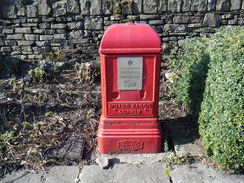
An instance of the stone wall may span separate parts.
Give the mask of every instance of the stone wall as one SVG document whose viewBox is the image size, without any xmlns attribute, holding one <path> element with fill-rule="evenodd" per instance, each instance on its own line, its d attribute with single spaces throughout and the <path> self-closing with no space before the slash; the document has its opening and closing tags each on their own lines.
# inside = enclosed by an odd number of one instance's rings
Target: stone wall
<svg viewBox="0 0 244 183">
<path fill-rule="evenodd" d="M 82 61 L 85 61 L 97 59 L 98 55 L 97 51 L 104 31 L 111 24 L 127 22 L 145 23 L 149 24 L 158 32 L 162 39 L 165 54 L 167 54 L 171 48 L 177 45 L 178 41 L 189 38 L 207 35 L 214 33 L 217 27 L 230 25 L 232 26 L 244 24 L 244 4 L 243 0 L 58 0 L 34 0 L 34 4 L 31 0 L 1 0 L 0 5 L 0 55 L 8 55 L 25 60 L 37 60 L 42 59 L 44 53 L 49 52 L 54 52 L 60 50 L 73 53 L 77 53 Z"/>
</svg>

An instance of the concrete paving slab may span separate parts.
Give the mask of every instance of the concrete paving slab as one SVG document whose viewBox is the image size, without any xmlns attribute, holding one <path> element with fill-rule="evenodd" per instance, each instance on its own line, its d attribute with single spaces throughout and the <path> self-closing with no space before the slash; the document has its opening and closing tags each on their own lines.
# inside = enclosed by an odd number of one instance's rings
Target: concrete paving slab
<svg viewBox="0 0 244 183">
<path fill-rule="evenodd" d="M 22 170 L 18 171 L 15 171 L 8 174 L 4 176 L 2 180 L 0 180 L 1 183 L 43 183 L 45 178 L 45 174 L 44 172 L 36 173 L 31 173 L 26 170 Z"/>
<path fill-rule="evenodd" d="M 136 164 L 150 164 L 160 162 L 166 158 L 167 154 L 165 153 L 152 153 L 150 154 L 104 154 L 105 157 L 110 160 L 110 163 L 115 164 L 121 163 Z"/>
<path fill-rule="evenodd" d="M 227 173 L 221 173 L 205 165 L 198 163 L 191 165 L 180 165 L 174 166 L 170 172 L 171 176 L 171 181 L 165 173 L 165 165 L 161 162 L 154 162 L 156 163 L 140 164 L 114 164 L 111 168 L 107 169 L 102 169 L 97 165 L 84 166 L 80 174 L 79 166 L 58 166 L 50 168 L 48 171 L 42 171 L 38 173 L 32 173 L 26 170 L 22 170 L 13 172 L 4 176 L 0 181 L 2 183 L 116 183 L 183 183 L 244 183 L 244 175 L 238 175 Z"/>
<path fill-rule="evenodd" d="M 56 166 L 51 168 L 47 171 L 42 171 L 38 173 L 31 173 L 26 170 L 22 170 L 13 172 L 10 174 L 5 175 L 3 179 L 1 180 L 0 181 L 2 183 L 75 183 L 75 180 L 78 180 L 79 171 L 79 167 L 77 166 Z"/>
<path fill-rule="evenodd" d="M 206 165 L 205 165 L 198 163 L 190 167 L 186 165 L 182 165 L 176 166 L 172 171 L 171 169 L 172 182 L 175 183 L 244 183 L 244 176 L 242 175 L 237 175 L 225 173 L 221 173 L 217 172 L 211 168 Z"/>
<path fill-rule="evenodd" d="M 164 165 L 161 163 L 154 163 L 152 164 L 135 165 L 131 164 L 116 164 L 111 168 L 113 169 L 101 169 L 98 165 L 84 166 L 81 172 L 79 177 L 80 181 L 79 183 L 170 183 L 169 176 L 168 178 L 164 172 Z"/>
<path fill-rule="evenodd" d="M 192 141 L 189 141 L 188 139 L 184 138 L 173 137 L 172 140 L 174 147 L 175 152 L 177 156 L 182 157 L 187 156 L 191 156 L 196 157 L 203 156 L 203 152 L 194 144 L 193 145 Z"/>
<path fill-rule="evenodd" d="M 54 167 L 53 167 L 48 171 L 46 176 L 45 183 L 75 183 L 76 180 L 78 180 L 79 171 L 79 167 L 77 166 L 56 166 Z"/>
<path fill-rule="evenodd" d="M 182 119 L 183 120 L 174 120 L 169 123 L 166 124 L 167 129 L 169 130 L 168 134 L 172 141 L 176 155 L 180 157 L 187 156 L 192 156 L 194 157 L 201 156 L 205 155 L 203 153 L 198 146 L 194 144 L 195 139 L 196 141 L 195 137 L 192 136 L 196 128 L 194 124 L 190 122 Z"/>
</svg>

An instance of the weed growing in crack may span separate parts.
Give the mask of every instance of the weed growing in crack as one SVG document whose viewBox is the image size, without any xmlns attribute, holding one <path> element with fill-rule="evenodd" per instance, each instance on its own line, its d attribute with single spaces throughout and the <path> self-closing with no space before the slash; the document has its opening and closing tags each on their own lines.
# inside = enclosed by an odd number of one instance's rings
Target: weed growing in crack
<svg viewBox="0 0 244 183">
<path fill-rule="evenodd" d="M 164 173 L 170 178 L 171 178 L 171 174 L 170 171 L 172 166 L 175 165 L 190 164 L 195 161 L 194 160 L 192 157 L 186 156 L 177 156 L 174 152 L 170 152 L 166 154 L 168 155 L 167 156 L 165 160 L 165 168 Z"/>
<path fill-rule="evenodd" d="M 110 1 L 106 1 L 106 6 L 109 11 L 112 12 L 113 16 L 115 17 L 119 17 L 123 15 L 123 14 L 127 14 L 128 12 L 132 11 L 133 2 L 130 0 L 123 0 L 119 2 L 115 2 L 111 0 Z"/>
<path fill-rule="evenodd" d="M 169 178 L 171 178 L 171 174 L 170 169 L 172 169 L 168 166 L 166 166 L 164 172 Z"/>
</svg>

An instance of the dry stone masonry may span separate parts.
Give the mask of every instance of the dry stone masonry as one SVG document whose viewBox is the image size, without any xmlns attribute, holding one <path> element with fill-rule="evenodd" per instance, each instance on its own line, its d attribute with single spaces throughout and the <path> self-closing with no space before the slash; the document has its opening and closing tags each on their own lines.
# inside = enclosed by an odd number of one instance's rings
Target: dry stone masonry
<svg viewBox="0 0 244 183">
<path fill-rule="evenodd" d="M 243 0 L 0 0 L 0 55 L 10 55 L 17 58 L 25 60 L 38 60 L 42 59 L 44 53 L 72 50 L 79 54 L 82 61 L 93 60 L 98 57 L 97 51 L 103 34 L 107 27 L 112 24 L 126 22 L 145 23 L 149 24 L 158 32 L 162 39 L 164 51 L 166 55 L 170 49 L 177 45 L 178 41 L 193 37 L 206 36 L 215 32 L 215 28 L 222 26 L 235 26 L 244 24 L 244 4 Z"/>
</svg>

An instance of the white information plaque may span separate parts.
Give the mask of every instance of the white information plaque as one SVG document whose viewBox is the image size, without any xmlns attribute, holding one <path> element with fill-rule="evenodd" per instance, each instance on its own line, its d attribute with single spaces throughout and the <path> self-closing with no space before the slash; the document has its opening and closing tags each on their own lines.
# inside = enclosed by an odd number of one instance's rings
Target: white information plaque
<svg viewBox="0 0 244 183">
<path fill-rule="evenodd" d="M 143 67 L 143 57 L 119 57 L 118 60 L 118 89 L 121 90 L 140 90 L 142 89 L 142 85 Z"/>
</svg>

